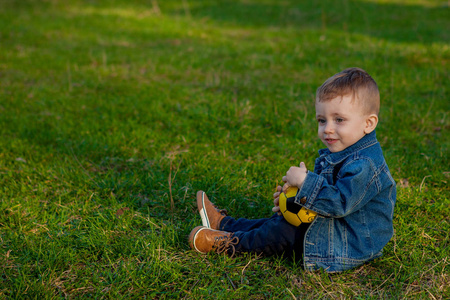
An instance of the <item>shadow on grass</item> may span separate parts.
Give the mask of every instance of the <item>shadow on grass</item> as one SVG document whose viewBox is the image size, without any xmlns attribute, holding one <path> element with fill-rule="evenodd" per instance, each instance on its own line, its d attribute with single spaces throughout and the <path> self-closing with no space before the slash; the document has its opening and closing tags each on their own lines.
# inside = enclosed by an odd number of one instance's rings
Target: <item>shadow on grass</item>
<svg viewBox="0 0 450 300">
<path fill-rule="evenodd" d="M 217 22 L 240 27 L 254 26 L 263 28 L 278 27 L 290 27 L 300 29 L 328 29 L 371 36 L 398 42 L 415 42 L 428 43 L 449 41 L 449 32 L 445 29 L 449 27 L 448 6 L 443 0 L 441 5 L 407 5 L 392 3 L 385 3 L 379 4 L 368 1 L 349 1 L 345 0 L 331 1 L 283 1 L 267 3 L 269 1 L 217 1 L 189 0 L 187 8 L 181 6 L 173 12 L 180 14 L 189 14 L 197 19 L 207 18 Z"/>
</svg>

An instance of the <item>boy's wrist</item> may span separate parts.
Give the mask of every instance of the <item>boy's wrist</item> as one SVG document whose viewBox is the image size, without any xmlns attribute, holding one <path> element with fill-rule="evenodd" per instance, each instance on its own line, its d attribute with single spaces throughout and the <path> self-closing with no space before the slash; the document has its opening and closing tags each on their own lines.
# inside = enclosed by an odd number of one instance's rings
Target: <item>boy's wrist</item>
<svg viewBox="0 0 450 300">
<path fill-rule="evenodd" d="M 298 191 L 296 197 L 296 203 L 299 203 L 299 199 L 312 194 L 312 190 L 310 190 L 315 188 L 316 180 L 316 174 L 312 172 L 307 171 L 302 182 L 298 187 Z M 310 173 L 312 174 L 307 174 Z"/>
<path fill-rule="evenodd" d="M 297 185 L 298 189 L 300 190 L 302 188 L 307 176 L 309 171 L 307 169 L 306 171 L 303 176 L 303 174 L 302 174 L 300 179 L 300 183 L 298 184 Z"/>
</svg>

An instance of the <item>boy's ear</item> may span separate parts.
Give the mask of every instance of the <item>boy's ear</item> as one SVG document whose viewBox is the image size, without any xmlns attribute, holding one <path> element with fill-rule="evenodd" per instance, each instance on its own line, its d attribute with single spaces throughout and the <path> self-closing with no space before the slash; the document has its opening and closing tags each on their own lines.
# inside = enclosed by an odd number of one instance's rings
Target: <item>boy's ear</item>
<svg viewBox="0 0 450 300">
<path fill-rule="evenodd" d="M 364 130 L 364 133 L 367 134 L 371 133 L 376 127 L 378 122 L 378 117 L 376 114 L 372 114 L 368 116 L 366 120 L 366 126 Z"/>
</svg>

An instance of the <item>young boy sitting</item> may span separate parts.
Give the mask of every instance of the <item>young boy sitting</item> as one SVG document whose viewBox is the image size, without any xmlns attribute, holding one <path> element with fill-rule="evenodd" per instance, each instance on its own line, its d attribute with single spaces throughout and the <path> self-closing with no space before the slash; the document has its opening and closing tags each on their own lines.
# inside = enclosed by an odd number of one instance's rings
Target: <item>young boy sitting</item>
<svg viewBox="0 0 450 300">
<path fill-rule="evenodd" d="M 318 88 L 315 101 L 316 117 L 318 124 L 318 135 L 327 148 L 320 150 L 314 166 L 314 172 L 309 172 L 303 162 L 297 167 L 291 167 L 282 179 L 285 183 L 283 187 L 278 186 L 274 198 L 274 215 L 270 218 L 253 220 L 232 218 L 216 208 L 202 191 L 197 192 L 197 203 L 203 225 L 194 228 L 190 234 L 189 241 L 191 247 L 201 253 L 214 252 L 231 254 L 249 252 L 271 255 L 282 254 L 296 258 L 303 258 L 303 265 L 306 270 L 316 270 L 322 268 L 328 272 L 338 272 L 350 269 L 381 256 L 383 248 L 393 235 L 393 215 L 396 198 L 396 186 L 383 156 L 380 145 L 376 138 L 375 129 L 378 123 L 380 100 L 377 84 L 368 73 L 358 68 L 351 68 L 338 73 L 327 80 Z M 317 217 L 310 223 L 303 223 L 297 227 L 289 224 L 279 212 L 279 198 L 281 190 L 285 190 L 291 186 L 299 187 L 294 203 L 317 213 Z"/>
</svg>

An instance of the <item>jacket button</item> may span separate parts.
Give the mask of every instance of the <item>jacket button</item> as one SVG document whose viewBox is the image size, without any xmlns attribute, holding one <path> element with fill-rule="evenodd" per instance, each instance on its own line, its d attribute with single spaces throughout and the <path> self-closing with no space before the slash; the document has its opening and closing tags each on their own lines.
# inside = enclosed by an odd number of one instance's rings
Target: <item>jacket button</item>
<svg viewBox="0 0 450 300">
<path fill-rule="evenodd" d="M 306 197 L 302 197 L 300 200 L 301 205 L 302 204 L 306 204 L 307 200 Z"/>
</svg>

